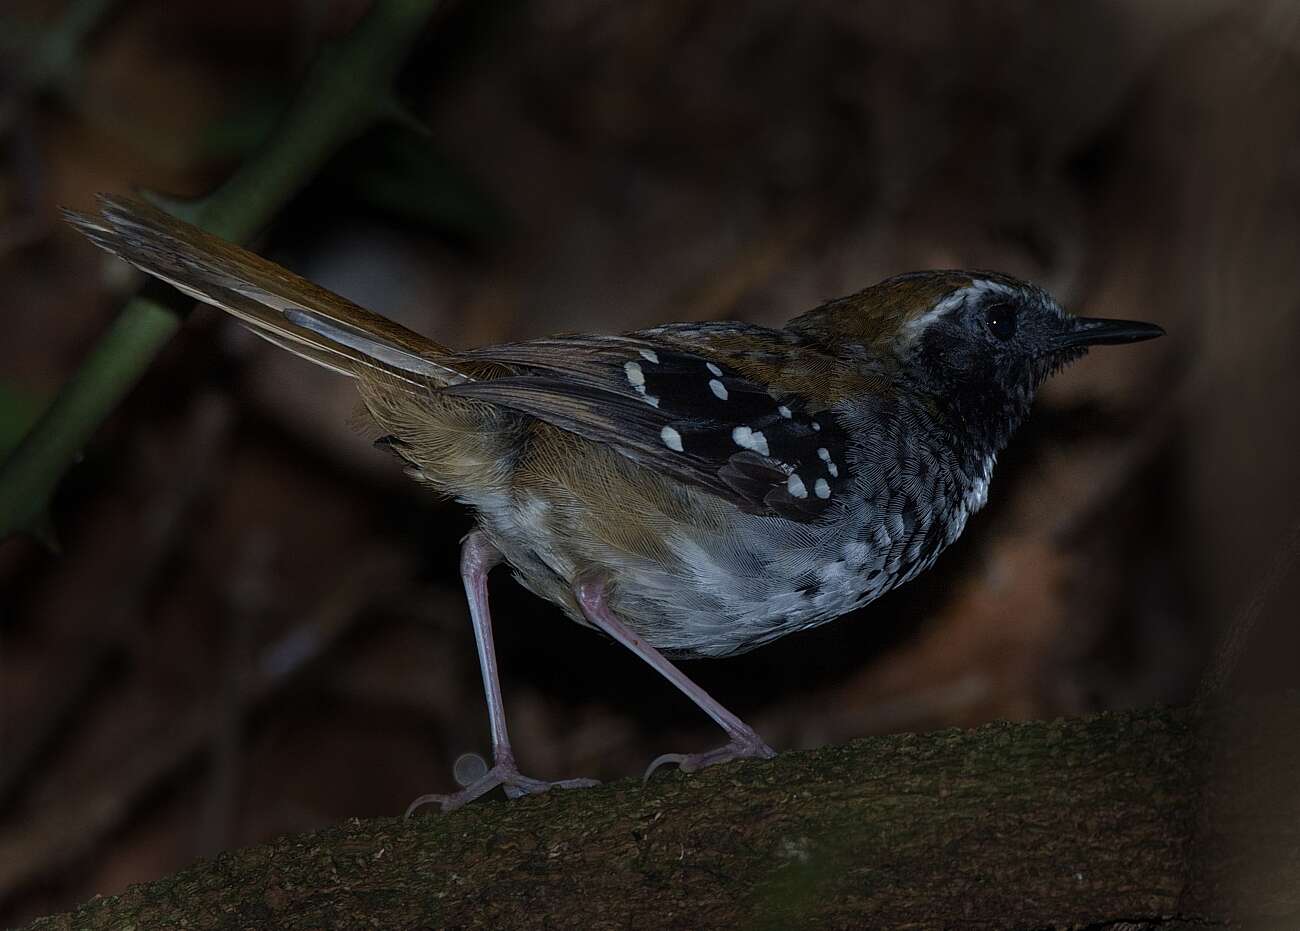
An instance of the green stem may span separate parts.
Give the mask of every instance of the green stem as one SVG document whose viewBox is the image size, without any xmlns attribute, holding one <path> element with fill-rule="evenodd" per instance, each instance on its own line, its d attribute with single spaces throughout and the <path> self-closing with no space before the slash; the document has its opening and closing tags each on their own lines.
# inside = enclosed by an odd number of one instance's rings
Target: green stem
<svg viewBox="0 0 1300 931">
<path fill-rule="evenodd" d="M 322 51 L 311 68 L 296 99 L 264 147 L 218 189 L 199 203 L 181 208 L 189 219 L 227 239 L 245 240 L 259 229 L 322 168 L 332 154 L 375 122 L 392 118 L 391 85 L 402 62 L 439 0 L 377 0 L 365 19 L 344 39 Z M 58 396 L 0 468 L 0 538 L 21 530 L 48 538 L 48 503 L 64 471 L 73 463 L 92 434 L 133 387 L 182 322 L 177 311 L 139 295 L 125 307 Z"/>
</svg>

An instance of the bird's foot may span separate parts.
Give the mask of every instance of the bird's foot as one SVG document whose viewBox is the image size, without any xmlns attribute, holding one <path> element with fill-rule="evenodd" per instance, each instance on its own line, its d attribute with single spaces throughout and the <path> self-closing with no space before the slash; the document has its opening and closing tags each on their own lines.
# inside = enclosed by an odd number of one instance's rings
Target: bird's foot
<svg viewBox="0 0 1300 931">
<path fill-rule="evenodd" d="M 682 772 L 692 773 L 713 765 L 743 759 L 770 759 L 776 757 L 776 752 L 754 733 L 733 735 L 731 742 L 713 750 L 694 754 L 663 754 L 652 761 L 645 772 L 642 782 L 648 782 L 655 770 L 665 764 L 676 764 Z"/>
<path fill-rule="evenodd" d="M 507 797 L 514 799 L 527 795 L 544 793 L 553 788 L 567 789 L 592 787 L 600 784 L 598 780 L 579 778 L 549 782 L 528 777 L 521 774 L 513 762 L 499 762 L 484 774 L 458 792 L 450 794 L 426 794 L 414 800 L 407 809 L 404 817 L 409 818 L 417 809 L 436 802 L 444 813 L 466 805 L 499 786 L 503 788 Z"/>
</svg>

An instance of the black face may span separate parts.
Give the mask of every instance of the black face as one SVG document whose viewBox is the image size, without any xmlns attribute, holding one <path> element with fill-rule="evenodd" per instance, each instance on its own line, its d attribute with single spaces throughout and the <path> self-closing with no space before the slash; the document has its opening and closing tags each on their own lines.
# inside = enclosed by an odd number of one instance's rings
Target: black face
<svg viewBox="0 0 1300 931">
<path fill-rule="evenodd" d="M 1009 343 L 1016 335 L 1020 310 L 1016 303 L 1009 300 L 994 299 L 988 302 L 983 309 L 984 319 L 984 324 L 988 332 L 1000 343 Z"/>
<path fill-rule="evenodd" d="M 918 381 L 931 387 L 935 401 L 950 413 L 956 427 L 989 439 L 993 449 L 1001 448 L 1027 412 L 1037 389 L 1055 370 L 1083 355 L 1091 345 L 1132 342 L 1160 336 L 1164 331 L 1152 324 L 1076 317 L 1066 314 L 1047 293 L 1033 286 L 1007 280 L 980 279 L 944 298 L 933 311 L 914 322 L 920 330 L 910 347 L 909 369 Z"/>
<path fill-rule="evenodd" d="M 1048 295 L 1036 289 L 1022 289 L 990 283 L 988 287 L 973 292 L 951 316 L 955 331 L 951 337 L 968 341 L 969 351 L 966 362 L 979 377 L 1002 385 L 1010 393 L 1030 396 L 1052 371 L 1087 351 L 1080 347 L 1059 346 L 1060 335 L 1072 328 L 1072 321 Z"/>
</svg>

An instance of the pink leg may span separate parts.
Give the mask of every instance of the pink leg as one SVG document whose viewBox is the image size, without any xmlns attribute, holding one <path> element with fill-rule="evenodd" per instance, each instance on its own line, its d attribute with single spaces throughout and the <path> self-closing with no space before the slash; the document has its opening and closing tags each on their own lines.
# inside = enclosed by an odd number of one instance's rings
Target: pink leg
<svg viewBox="0 0 1300 931">
<path fill-rule="evenodd" d="M 582 580 L 575 587 L 575 594 L 586 618 L 648 664 L 694 702 L 724 730 L 730 739 L 727 744 L 714 750 L 696 754 L 664 754 L 652 761 L 643 777 L 648 780 L 656 768 L 664 763 L 675 762 L 684 772 L 693 772 L 711 765 L 738 759 L 755 758 L 769 759 L 777 755 L 754 730 L 720 704 L 685 675 L 656 649 L 622 623 L 608 607 L 606 586 L 602 580 Z"/>
<path fill-rule="evenodd" d="M 481 531 L 474 530 L 462 542 L 461 571 L 473 626 L 487 702 L 495 764 L 485 775 L 460 791 L 450 795 L 428 794 L 418 798 L 407 808 L 407 818 L 422 805 L 437 802 L 444 812 L 462 806 L 501 785 L 509 798 L 542 792 L 554 787 L 565 788 L 589 787 L 598 784 L 595 780 L 581 779 L 547 782 L 523 776 L 518 770 L 508 735 L 496 663 L 487 590 L 487 576 L 491 569 L 502 561 L 502 556 Z"/>
</svg>

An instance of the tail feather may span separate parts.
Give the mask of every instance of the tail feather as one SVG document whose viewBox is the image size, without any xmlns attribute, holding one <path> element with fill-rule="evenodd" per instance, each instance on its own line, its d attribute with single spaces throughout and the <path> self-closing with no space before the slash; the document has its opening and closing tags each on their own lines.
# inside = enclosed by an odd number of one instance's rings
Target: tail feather
<svg viewBox="0 0 1300 931">
<path fill-rule="evenodd" d="M 65 211 L 66 218 L 98 246 L 193 297 L 232 314 L 256 334 L 311 361 L 351 377 L 383 374 L 420 390 L 473 380 L 456 366 L 454 353 L 441 345 L 287 271 L 280 266 L 138 200 L 100 196 L 97 215 Z"/>
</svg>

